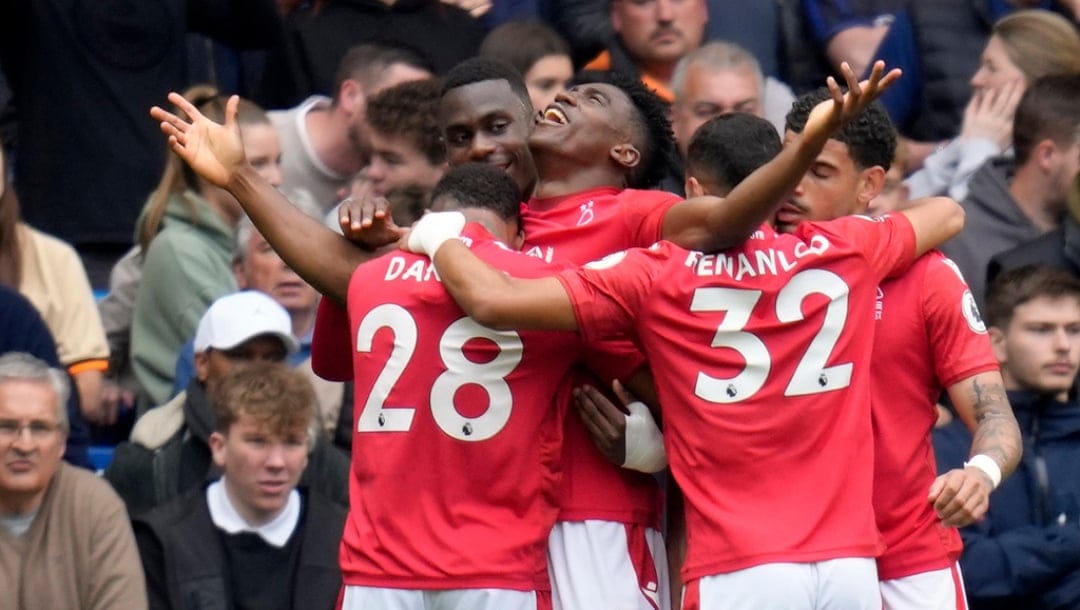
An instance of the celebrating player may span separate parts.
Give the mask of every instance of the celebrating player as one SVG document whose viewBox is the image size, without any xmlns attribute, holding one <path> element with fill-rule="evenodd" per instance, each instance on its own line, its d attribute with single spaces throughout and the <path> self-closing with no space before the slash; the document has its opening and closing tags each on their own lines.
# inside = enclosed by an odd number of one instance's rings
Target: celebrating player
<svg viewBox="0 0 1080 610">
<path fill-rule="evenodd" d="M 858 217 L 799 228 L 795 235 L 778 235 L 766 225 L 741 248 L 715 254 L 686 251 L 668 242 L 613 255 L 584 269 L 545 279 L 522 280 L 497 272 L 472 256 L 438 215 L 424 218 L 409 237 L 410 247 L 430 253 L 445 286 L 473 319 L 495 328 L 577 329 L 589 340 L 629 333 L 657 371 L 657 390 L 664 409 L 666 442 L 672 471 L 686 496 L 689 545 L 684 571 L 684 608 L 809 607 L 878 608 L 880 600 L 874 557 L 881 549 L 871 506 L 872 452 L 868 366 L 874 297 L 878 281 L 905 268 L 918 256 L 955 234 L 962 226 L 962 210 L 951 200 L 933 200 L 923 206 L 876 221 Z"/>
<path fill-rule="evenodd" d="M 1020 433 L 1006 397 L 1000 372 L 973 296 L 955 264 L 935 250 L 920 257 L 908 271 L 881 284 L 875 305 L 876 321 L 873 357 L 874 370 L 888 373 L 888 379 L 876 378 L 871 385 L 875 465 L 874 510 L 887 548 L 877 561 L 885 610 L 962 610 L 967 607 L 957 565 L 962 543 L 955 527 L 969 524 L 987 513 L 990 492 L 1015 468 L 1021 453 Z M 794 231 L 800 222 L 828 220 L 850 214 L 865 213 L 871 200 L 880 192 L 896 143 L 893 127 L 883 109 L 873 104 L 833 136 L 790 198 L 777 213 L 776 224 L 782 231 Z M 936 400 L 945 388 L 956 411 L 976 433 L 967 467 L 937 476 L 930 433 L 937 419 Z M 787 117 L 787 140 L 801 131 L 812 108 L 828 95 L 820 91 L 800 97 Z"/>
</svg>

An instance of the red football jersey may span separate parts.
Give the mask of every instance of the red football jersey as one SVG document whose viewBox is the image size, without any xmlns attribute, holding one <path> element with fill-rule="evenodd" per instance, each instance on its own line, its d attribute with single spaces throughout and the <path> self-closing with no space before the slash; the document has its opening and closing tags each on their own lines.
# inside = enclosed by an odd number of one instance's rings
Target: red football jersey
<svg viewBox="0 0 1080 610">
<path fill-rule="evenodd" d="M 660 240 L 664 215 L 681 198 L 665 192 L 604 187 L 580 192 L 566 197 L 531 200 L 522 210 L 526 241 L 523 251 L 551 262 L 580 265 L 612 253 L 634 247 L 646 247 Z M 594 519 L 633 523 L 657 527 L 660 513 L 659 488 L 652 476 L 613 465 L 603 457 L 595 447 L 579 417 L 574 414 L 566 420 L 560 520 L 576 521 Z M 582 371 L 572 384 L 577 386 L 587 383 L 603 389 L 609 387 Z"/>
<path fill-rule="evenodd" d="M 581 330 L 587 340 L 628 332 L 642 348 L 654 371 L 663 414 L 669 463 L 685 495 L 688 549 L 682 575 L 685 581 L 771 562 L 809 562 L 842 557 L 872 557 L 882 550 L 871 507 L 873 456 L 868 365 L 873 341 L 873 306 L 878 282 L 912 263 L 915 233 L 902 214 L 875 220 L 855 216 L 826 223 L 805 223 L 792 235 L 779 235 L 765 226 L 741 247 L 713 255 L 689 252 L 664 241 L 649 249 L 619 253 L 583 269 L 558 275 L 572 300 Z"/>
<path fill-rule="evenodd" d="M 339 556 L 345 584 L 422 589 L 493 588 L 534 590 L 546 565 L 547 537 L 556 517 L 563 416 L 569 402 L 568 370 L 583 349 L 577 333 L 493 331 L 465 316 L 440 283 L 429 258 L 400 251 L 359 266 L 350 282 L 347 306 L 353 344 L 353 373 L 355 380 L 355 422 L 350 479 L 350 509 Z M 466 242 L 480 258 L 515 275 L 537 277 L 553 273 L 549 265 L 493 242 L 479 225 L 468 225 Z"/>
<path fill-rule="evenodd" d="M 887 550 L 878 559 L 879 578 L 887 580 L 952 566 L 963 547 L 956 529 L 944 527 L 926 496 L 937 472 L 930 434 L 937 417 L 936 402 L 944 388 L 980 373 L 999 369 L 973 296 L 955 264 L 937 251 L 921 256 L 905 274 L 881 284 L 875 307 L 876 327 L 872 365 L 875 377 L 871 384 L 875 450 L 874 507 Z"/>
</svg>

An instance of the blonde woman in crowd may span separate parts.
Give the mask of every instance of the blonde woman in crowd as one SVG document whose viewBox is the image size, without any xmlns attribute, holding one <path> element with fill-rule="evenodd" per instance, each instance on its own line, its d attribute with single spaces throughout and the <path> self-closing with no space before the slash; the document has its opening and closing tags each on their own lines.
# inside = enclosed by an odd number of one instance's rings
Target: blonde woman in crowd
<svg viewBox="0 0 1080 610">
<path fill-rule="evenodd" d="M 1080 73 L 1080 37 L 1074 24 L 1058 14 L 1043 10 L 1032 9 L 1015 12 L 995 22 L 991 36 L 982 54 L 979 68 L 971 80 L 974 93 L 965 111 L 960 133 L 955 139 L 942 143 L 938 150 L 926 158 L 922 168 L 905 180 L 911 199 L 946 194 L 957 200 L 965 199 L 971 175 L 988 159 L 1011 148 L 1013 119 L 1017 105 L 1024 92 L 1032 82 L 1043 76 Z"/>
<path fill-rule="evenodd" d="M 131 358 L 133 370 L 143 395 L 140 404 L 160 404 L 169 398 L 177 355 L 184 343 L 194 335 L 198 321 L 212 301 L 237 289 L 232 267 L 233 230 L 243 213 L 237 201 L 228 193 L 203 181 L 171 153 L 160 183 L 152 194 L 137 224 L 137 239 L 143 253 L 142 278 L 137 289 L 131 326 Z M 280 185 L 280 145 L 277 134 L 264 111 L 252 102 L 241 99 L 238 115 L 246 155 L 272 185 Z M 212 88 L 203 86 L 187 91 L 203 114 L 224 120 L 225 100 Z"/>
</svg>

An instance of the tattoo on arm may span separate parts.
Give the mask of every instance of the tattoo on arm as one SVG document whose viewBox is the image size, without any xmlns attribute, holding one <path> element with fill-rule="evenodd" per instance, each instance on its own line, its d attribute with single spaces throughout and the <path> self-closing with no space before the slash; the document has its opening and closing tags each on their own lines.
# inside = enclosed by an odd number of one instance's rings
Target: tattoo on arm
<svg viewBox="0 0 1080 610">
<path fill-rule="evenodd" d="M 971 390 L 973 397 L 976 426 L 970 455 L 985 454 L 994 459 L 1001 467 L 1003 476 L 1008 476 L 1016 467 L 1022 451 L 1020 432 L 1003 386 L 1000 382 L 988 381 L 977 376 L 972 379 Z"/>
</svg>

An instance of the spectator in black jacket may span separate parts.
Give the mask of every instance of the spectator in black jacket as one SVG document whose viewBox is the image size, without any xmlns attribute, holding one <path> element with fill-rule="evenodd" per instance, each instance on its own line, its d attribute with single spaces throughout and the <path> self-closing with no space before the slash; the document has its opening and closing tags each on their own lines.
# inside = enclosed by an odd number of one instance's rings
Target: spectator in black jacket
<svg viewBox="0 0 1080 610">
<path fill-rule="evenodd" d="M 1024 438 L 1024 453 L 1016 472 L 996 491 L 986 519 L 961 530 L 964 545 L 961 566 L 971 610 L 1022 609 L 1031 610 L 1080 608 L 1080 403 L 1068 396 L 1080 366 L 1080 282 L 1064 270 L 1027 266 L 1002 273 L 995 281 L 988 296 L 986 312 L 989 331 L 1008 394 Z M 961 425 L 956 422 L 934 433 L 939 472 L 964 462 L 971 437 Z"/>
<path fill-rule="evenodd" d="M 151 609 L 184 609 L 193 607 L 192 598 L 198 599 L 198 607 L 333 609 L 342 582 L 337 560 L 338 544 L 344 527 L 345 509 L 314 492 L 296 488 L 315 437 L 315 395 L 306 377 L 279 364 L 249 364 L 235 367 L 214 386 L 215 428 L 209 439 L 215 465 L 223 471 L 222 479 L 192 490 L 135 520 L 136 536 L 147 581 Z"/>
</svg>

